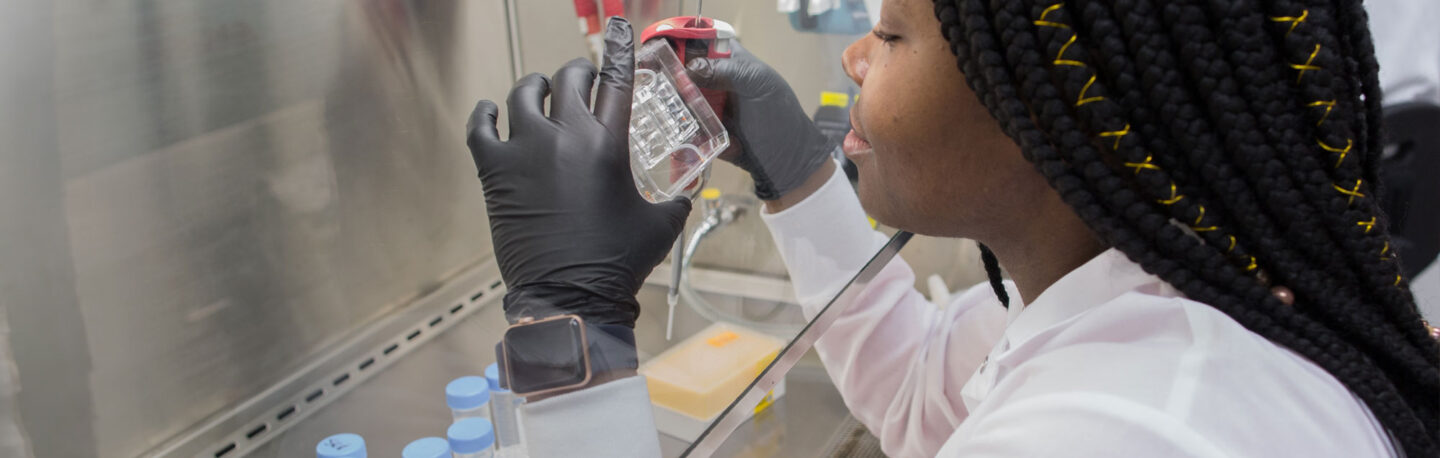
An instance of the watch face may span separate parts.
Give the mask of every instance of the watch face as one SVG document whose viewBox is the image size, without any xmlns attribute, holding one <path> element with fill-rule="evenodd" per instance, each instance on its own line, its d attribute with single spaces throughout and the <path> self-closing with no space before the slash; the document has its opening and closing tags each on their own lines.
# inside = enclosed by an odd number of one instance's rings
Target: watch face
<svg viewBox="0 0 1440 458">
<path fill-rule="evenodd" d="M 519 394 L 524 394 L 579 385 L 588 381 L 587 365 L 583 343 L 582 324 L 577 318 L 570 317 L 561 319 L 546 320 L 511 328 L 506 332 L 504 346 L 511 391 Z"/>
</svg>

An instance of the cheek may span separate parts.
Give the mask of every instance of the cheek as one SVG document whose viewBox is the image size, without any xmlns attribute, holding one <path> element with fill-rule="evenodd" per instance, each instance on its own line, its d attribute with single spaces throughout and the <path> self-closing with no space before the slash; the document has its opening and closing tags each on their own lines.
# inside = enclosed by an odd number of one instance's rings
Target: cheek
<svg viewBox="0 0 1440 458">
<path fill-rule="evenodd" d="M 989 193 L 1002 192 L 1006 182 L 1013 179 L 1007 154 L 1018 153 L 1011 142 L 998 131 L 998 125 L 969 93 L 961 90 L 963 83 L 960 76 L 923 67 L 905 69 L 897 62 L 872 67 L 862 95 L 859 118 L 876 153 L 860 164 L 860 197 L 867 210 L 878 220 L 890 225 L 925 234 L 947 236 L 962 235 L 979 215 L 989 213 Z M 1018 163 L 1028 170 L 1028 165 L 1021 158 Z"/>
</svg>

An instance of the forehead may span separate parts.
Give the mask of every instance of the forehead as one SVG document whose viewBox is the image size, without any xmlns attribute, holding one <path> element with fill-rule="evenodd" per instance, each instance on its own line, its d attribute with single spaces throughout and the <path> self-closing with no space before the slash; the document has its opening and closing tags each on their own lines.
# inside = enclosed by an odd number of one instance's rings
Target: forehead
<svg viewBox="0 0 1440 458">
<path fill-rule="evenodd" d="M 912 15 L 921 12 L 929 12 L 933 5 L 931 0 L 883 0 L 882 5 L 883 14 L 888 15 Z"/>
</svg>

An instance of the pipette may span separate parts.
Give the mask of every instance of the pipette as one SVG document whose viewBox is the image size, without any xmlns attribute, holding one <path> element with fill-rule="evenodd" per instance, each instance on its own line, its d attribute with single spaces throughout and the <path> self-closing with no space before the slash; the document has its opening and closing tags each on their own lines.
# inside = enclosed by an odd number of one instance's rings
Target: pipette
<svg viewBox="0 0 1440 458">
<path fill-rule="evenodd" d="M 730 57 L 735 33 L 733 27 L 722 21 L 714 20 L 706 21 L 703 17 L 703 0 L 697 0 L 696 14 L 692 17 L 674 17 L 654 23 L 641 33 L 642 43 L 658 38 L 665 38 L 676 51 L 683 66 L 691 57 L 704 57 L 714 59 Z M 671 340 L 673 333 L 674 310 L 679 300 L 679 287 L 682 280 L 682 259 L 684 255 L 684 229 L 672 248 L 671 262 L 672 270 L 667 297 L 668 313 L 666 329 L 666 341 Z M 724 91 L 701 89 L 701 93 L 717 115 L 723 113 L 726 95 Z M 704 187 L 703 178 L 686 188 L 692 192 L 697 192 Z M 708 177 L 708 167 L 703 173 Z"/>
<path fill-rule="evenodd" d="M 679 299 L 679 288 L 682 274 L 683 256 L 685 235 L 683 227 L 681 233 L 677 238 L 672 249 L 671 260 L 671 267 L 672 273 L 667 294 L 668 313 L 665 337 L 668 342 L 672 339 L 674 316 L 674 312 Z"/>
</svg>

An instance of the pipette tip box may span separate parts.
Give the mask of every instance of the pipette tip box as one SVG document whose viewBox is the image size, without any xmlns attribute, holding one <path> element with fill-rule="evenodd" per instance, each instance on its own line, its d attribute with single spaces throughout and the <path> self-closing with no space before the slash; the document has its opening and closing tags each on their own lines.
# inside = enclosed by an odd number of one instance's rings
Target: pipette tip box
<svg viewBox="0 0 1440 458">
<path fill-rule="evenodd" d="M 647 378 L 657 428 L 663 433 L 684 440 L 695 440 L 778 354 L 784 345 L 783 340 L 732 324 L 716 323 L 681 342 L 642 365 L 638 371 Z M 752 415 L 762 411 L 786 392 L 783 379 L 760 405 L 746 415 Z"/>
</svg>

